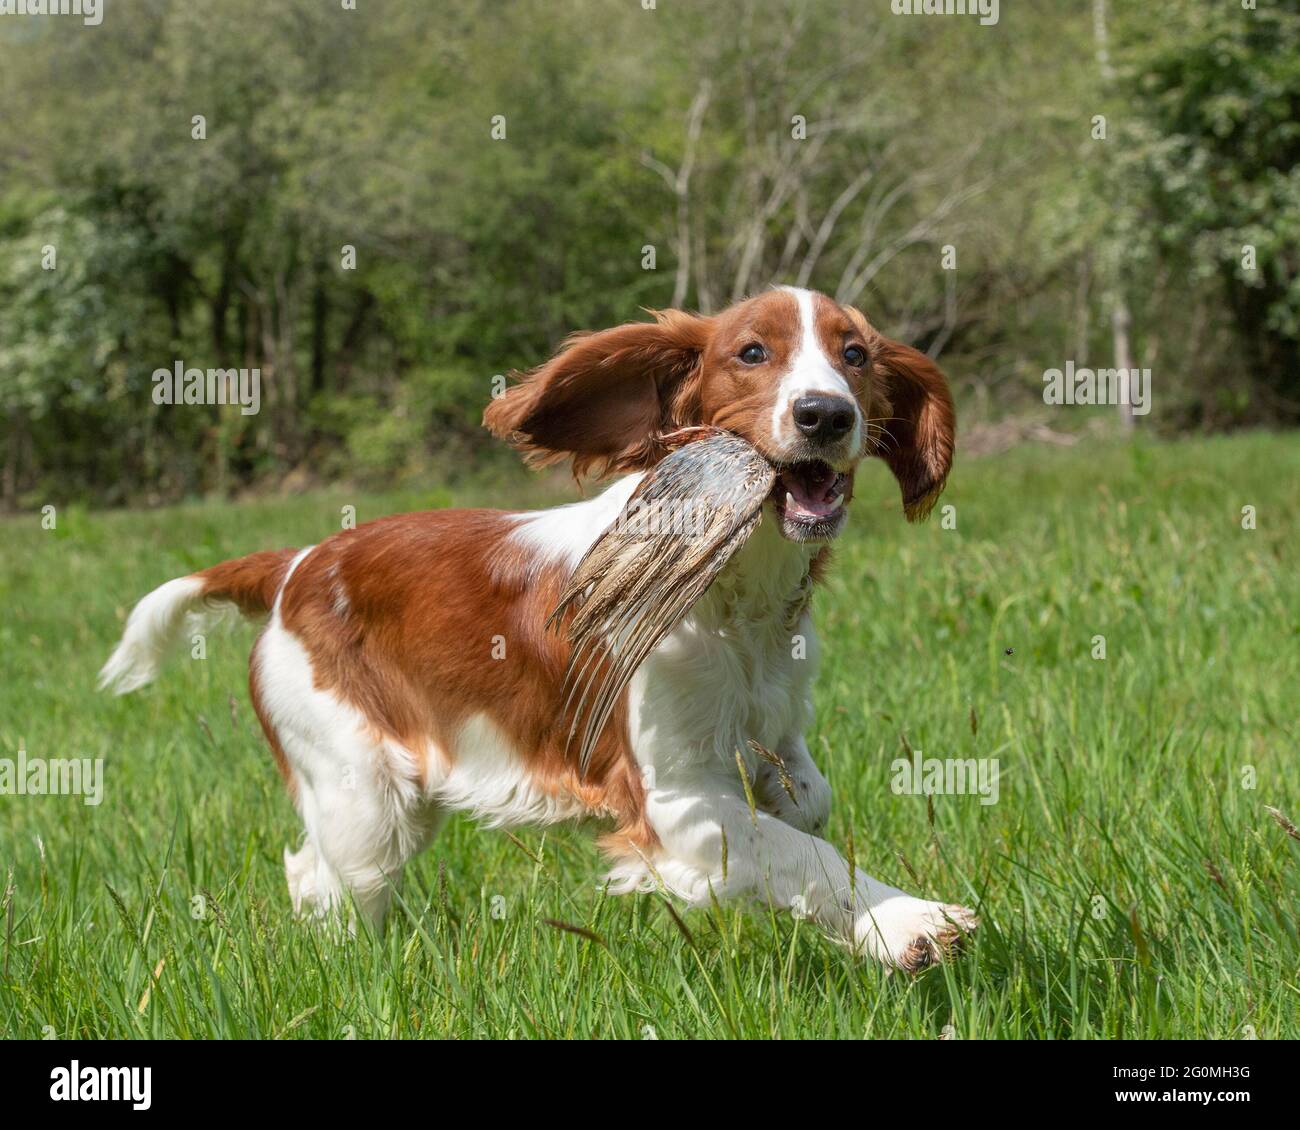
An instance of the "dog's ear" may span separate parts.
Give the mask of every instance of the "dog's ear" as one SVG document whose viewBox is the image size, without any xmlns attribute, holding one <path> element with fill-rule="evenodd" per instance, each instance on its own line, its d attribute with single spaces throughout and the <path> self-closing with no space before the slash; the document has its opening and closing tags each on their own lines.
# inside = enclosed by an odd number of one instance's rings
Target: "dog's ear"
<svg viewBox="0 0 1300 1130">
<path fill-rule="evenodd" d="M 711 319 L 674 310 L 654 312 L 653 323 L 633 323 L 598 332 L 574 334 L 548 362 L 525 374 L 511 374 L 519 380 L 485 409 L 483 423 L 494 435 L 508 440 L 536 464 L 572 457 L 575 475 L 591 469 L 602 475 L 614 470 L 641 470 L 653 465 L 663 453 L 657 437 L 692 421 L 680 418 L 691 385 L 698 382 L 702 354 L 708 344 Z"/>
<path fill-rule="evenodd" d="M 943 489 L 952 463 L 956 427 L 955 412 L 947 381 L 933 361 L 919 350 L 881 335 L 855 307 L 844 308 L 862 333 L 870 355 L 870 379 L 864 384 L 863 409 L 868 422 L 870 452 L 886 461 L 899 483 L 907 519 L 914 522 L 927 517 Z"/>
<path fill-rule="evenodd" d="M 956 428 L 954 407 L 946 379 L 929 356 L 912 347 L 876 334 L 871 349 L 873 402 L 868 412 L 872 420 L 873 453 L 886 461 L 900 485 L 907 520 L 914 521 L 926 518 L 943 490 L 952 462 Z"/>
</svg>

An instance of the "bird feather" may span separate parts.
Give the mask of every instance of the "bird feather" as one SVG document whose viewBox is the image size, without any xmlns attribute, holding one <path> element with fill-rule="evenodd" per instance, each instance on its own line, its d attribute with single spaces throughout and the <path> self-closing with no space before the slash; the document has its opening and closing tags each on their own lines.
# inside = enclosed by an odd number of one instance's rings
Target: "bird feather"
<svg viewBox="0 0 1300 1130">
<path fill-rule="evenodd" d="M 565 631 L 572 648 L 564 676 L 565 712 L 573 710 L 567 743 L 579 737 L 579 772 L 585 775 L 596 745 L 620 697 L 644 660 L 685 617 L 761 522 L 761 505 L 771 492 L 776 472 L 769 462 L 741 437 L 716 429 L 691 429 L 692 438 L 668 454 L 643 480 L 613 524 L 595 542 L 576 566 L 547 622 L 547 627 Z"/>
</svg>

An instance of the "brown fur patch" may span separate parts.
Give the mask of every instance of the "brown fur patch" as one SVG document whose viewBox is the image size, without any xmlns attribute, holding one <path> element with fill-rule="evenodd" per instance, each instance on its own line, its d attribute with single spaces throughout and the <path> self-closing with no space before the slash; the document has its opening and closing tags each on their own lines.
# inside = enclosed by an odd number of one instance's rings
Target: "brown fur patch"
<svg viewBox="0 0 1300 1130">
<path fill-rule="evenodd" d="M 204 595 L 210 599 L 232 601 L 246 615 L 258 615 L 269 611 L 297 549 L 285 548 L 279 550 L 258 552 L 213 566 L 198 573 L 196 577 L 204 582 Z"/>
<path fill-rule="evenodd" d="M 453 758 L 457 732 L 473 715 L 484 714 L 507 736 L 543 791 L 576 797 L 590 812 L 613 816 L 620 834 L 646 848 L 657 843 L 644 814 L 644 791 L 627 736 L 626 699 L 619 704 L 597 746 L 585 779 L 579 779 L 574 752 L 565 748 L 571 716 L 565 713 L 562 683 L 569 647 L 562 633 L 546 632 L 543 627 L 564 583 L 564 571 L 508 539 L 515 526 L 504 511 L 450 510 L 393 516 L 336 534 L 315 548 L 298 566 L 281 596 L 280 614 L 285 628 L 298 638 L 310 656 L 316 686 L 348 701 L 377 727 L 426 760 L 434 748 Z M 346 610 L 339 613 L 338 595 L 346 597 Z"/>
</svg>

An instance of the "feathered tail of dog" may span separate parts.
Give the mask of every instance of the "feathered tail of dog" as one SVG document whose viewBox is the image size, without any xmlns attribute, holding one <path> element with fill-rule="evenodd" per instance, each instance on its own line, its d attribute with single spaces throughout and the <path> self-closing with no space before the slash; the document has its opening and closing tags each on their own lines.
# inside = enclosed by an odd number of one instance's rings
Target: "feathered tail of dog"
<svg viewBox="0 0 1300 1130">
<path fill-rule="evenodd" d="M 260 552 L 225 562 L 193 574 L 168 581 L 142 598 L 129 615 L 123 636 L 99 674 L 99 689 L 109 689 L 119 695 L 129 693 L 154 680 L 172 647 L 188 631 L 195 631 L 235 609 L 249 617 L 270 612 L 298 550 L 287 549 Z"/>
</svg>

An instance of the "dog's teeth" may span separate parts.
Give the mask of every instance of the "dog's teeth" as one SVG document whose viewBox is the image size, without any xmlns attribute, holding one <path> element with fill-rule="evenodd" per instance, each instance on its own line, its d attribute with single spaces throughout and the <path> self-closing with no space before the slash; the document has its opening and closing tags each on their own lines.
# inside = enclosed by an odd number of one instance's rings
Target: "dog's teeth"
<svg viewBox="0 0 1300 1130">
<path fill-rule="evenodd" d="M 792 493 L 788 492 L 787 491 L 785 501 L 785 509 L 789 512 L 795 509 L 795 501 Z"/>
<path fill-rule="evenodd" d="M 833 512 L 839 508 L 844 502 L 844 495 L 837 495 L 834 500 L 830 508 L 830 512 Z"/>
</svg>

